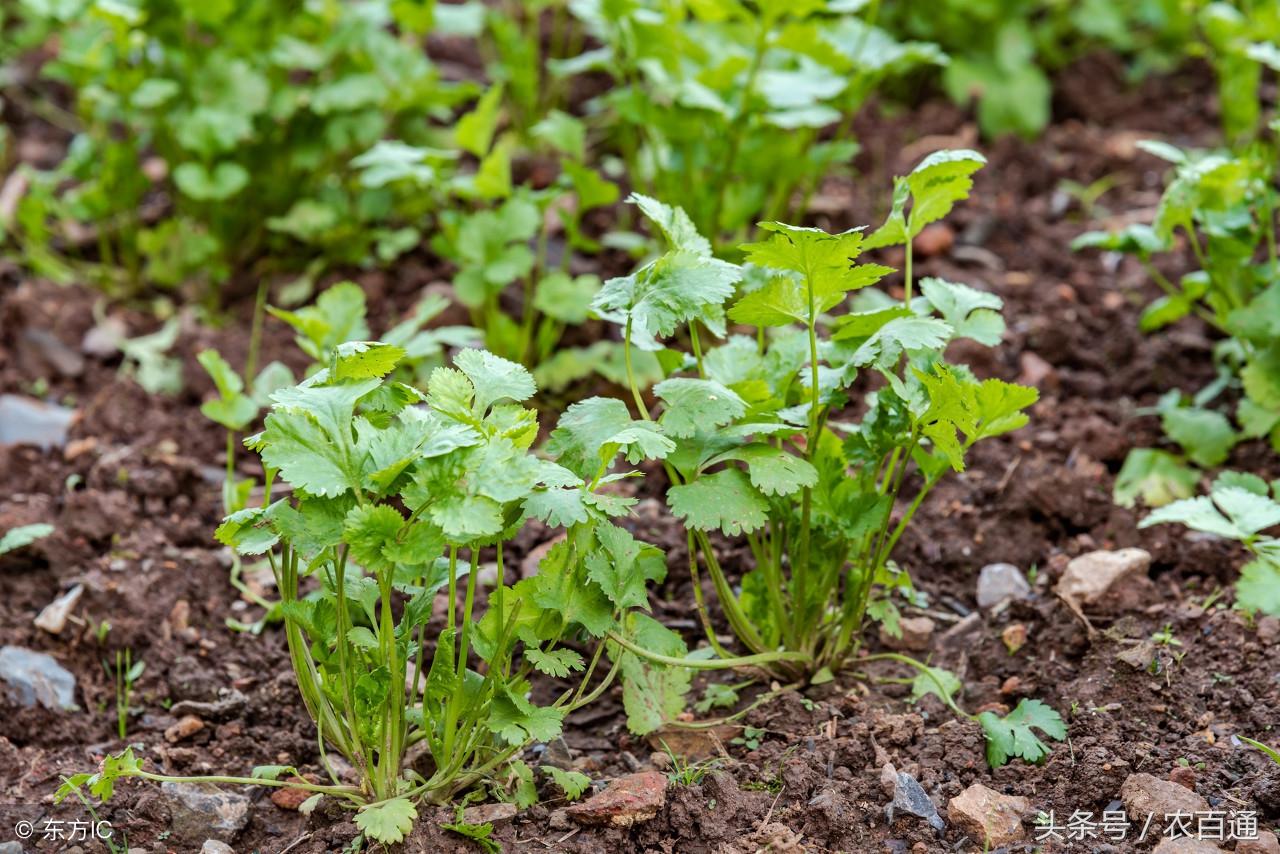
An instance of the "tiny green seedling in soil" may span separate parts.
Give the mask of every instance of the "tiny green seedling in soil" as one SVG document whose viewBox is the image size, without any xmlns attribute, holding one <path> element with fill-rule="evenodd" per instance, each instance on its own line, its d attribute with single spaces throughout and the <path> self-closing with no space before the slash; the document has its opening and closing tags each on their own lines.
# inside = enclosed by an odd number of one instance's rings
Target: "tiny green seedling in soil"
<svg viewBox="0 0 1280 854">
<path fill-rule="evenodd" d="M 118 737 L 122 740 L 127 739 L 128 721 L 133 710 L 131 703 L 133 687 L 145 670 L 145 662 L 141 660 L 134 661 L 132 649 L 117 650 L 113 667 L 104 660 L 104 667 L 114 680 L 115 690 L 115 701 Z"/>
</svg>

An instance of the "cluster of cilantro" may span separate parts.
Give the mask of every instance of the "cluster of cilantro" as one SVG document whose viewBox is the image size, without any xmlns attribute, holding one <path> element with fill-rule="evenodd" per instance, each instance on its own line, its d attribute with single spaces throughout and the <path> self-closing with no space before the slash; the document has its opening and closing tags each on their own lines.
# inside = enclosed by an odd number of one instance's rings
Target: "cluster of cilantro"
<svg viewBox="0 0 1280 854">
<path fill-rule="evenodd" d="M 1236 80 L 1235 105 L 1223 110 L 1231 150 L 1185 151 L 1163 142 L 1147 141 L 1141 147 L 1171 163 L 1171 176 L 1151 224 L 1135 223 L 1115 232 L 1088 232 L 1075 240 L 1073 248 L 1093 247 L 1135 256 L 1164 294 L 1146 307 L 1140 318 L 1141 330 L 1152 333 L 1193 315 L 1219 336 L 1212 350 L 1216 378 L 1199 390 L 1172 389 L 1161 397 L 1155 409 L 1167 438 L 1179 447 L 1180 453 L 1153 447 L 1131 450 L 1116 480 L 1114 498 L 1128 508 L 1141 501 L 1148 506 L 1178 508 L 1172 515 L 1156 512 L 1145 523 L 1177 521 L 1251 544 L 1261 528 L 1205 521 L 1199 511 L 1210 512 L 1223 496 L 1231 508 L 1237 505 L 1224 488 L 1239 488 L 1236 478 L 1252 482 L 1252 475 L 1227 474 L 1213 486 L 1210 496 L 1190 500 L 1205 470 L 1224 465 L 1239 442 L 1261 439 L 1280 452 L 1280 260 L 1276 216 L 1280 194 L 1276 186 L 1278 119 L 1265 126 L 1257 85 L 1263 66 L 1280 69 L 1280 52 L 1275 43 L 1253 41 L 1266 20 L 1247 21 L 1220 8 L 1213 19 L 1221 81 Z M 1237 592 L 1237 605 L 1246 610 L 1280 613 L 1280 574 L 1265 548 L 1247 568 Z M 1179 252 L 1187 245 L 1198 268 L 1173 281 L 1156 267 L 1156 259 Z M 1235 496 L 1257 505 L 1265 519 L 1266 489 L 1251 488 Z M 1190 507 L 1198 510 L 1183 520 Z"/>
<path fill-rule="evenodd" d="M 245 555 L 267 554 L 278 583 L 292 662 L 304 701 L 324 738 L 360 772 L 370 802 L 358 820 L 374 837 L 387 817 L 406 816 L 419 795 L 438 801 L 490 777 L 514 780 L 517 799 L 532 786 L 532 773 L 515 758 L 527 743 L 556 738 L 566 713 L 599 695 L 616 671 L 630 667 L 627 654 L 613 648 L 609 676 L 586 690 L 606 650 L 604 638 L 611 633 L 631 635 L 648 619 L 646 584 L 665 575 L 663 554 L 613 523 L 635 502 L 608 488 L 629 473 L 612 471 L 620 454 L 633 463 L 666 450 L 662 437 L 648 425 L 565 417 L 555 432 L 556 462 L 529 452 L 539 432 L 535 413 L 519 404 L 534 395 L 535 383 L 525 368 L 482 350 L 464 350 L 430 375 L 426 395 L 392 375 L 406 353 L 397 345 L 350 341 L 335 348 L 326 366 L 301 384 L 275 391 L 263 431 L 245 442 L 261 454 L 268 475 L 292 487 L 288 497 L 230 514 L 218 531 L 219 539 Z M 503 549 L 531 517 L 566 532 L 542 561 L 535 576 L 507 585 Z M 534 672 L 576 682 L 548 706 L 531 702 L 529 677 Z M 407 748 L 424 743 L 434 771 L 424 778 L 401 764 Z M 426 631 L 439 595 L 451 604 L 443 628 Z M 481 557 L 496 555 L 498 579 L 483 581 Z M 619 402 L 593 398 L 579 405 L 604 412 Z M 476 613 L 477 589 L 489 585 L 484 613 Z M 594 645 L 589 663 L 577 649 Z"/>
<path fill-rule="evenodd" d="M 215 288 L 232 273 L 264 255 L 275 256 L 277 268 L 290 256 L 323 254 L 342 264 L 392 257 L 421 240 L 416 225 L 394 226 L 392 210 L 411 220 L 433 201 L 415 184 L 391 184 L 350 162 L 389 134 L 424 143 L 434 137 L 425 117 L 446 114 L 475 93 L 476 86 L 445 81 L 414 39 L 398 38 L 391 26 L 412 33 L 422 26 L 409 4 L 381 0 L 337 5 L 307 4 L 295 8 L 261 0 L 246 3 L 70 0 L 62 3 L 21 3 L 20 22 L 57 35 L 55 55 L 41 67 L 42 77 L 68 87 L 75 99 L 66 123 L 77 132 L 65 159 L 49 172 L 32 171 L 32 185 L 17 208 L 12 235 L 38 272 L 66 280 L 83 274 L 117 293 L 149 285 L 171 287 L 193 282 Z M 77 247 L 76 223 L 96 226 L 97 265 L 85 267 Z M 415 165 L 420 182 L 455 155 L 435 149 L 431 159 Z"/>
<path fill-rule="evenodd" d="M 944 64 L 947 58 L 932 44 L 899 41 L 876 25 L 864 3 L 841 0 L 710 0 L 688 4 L 654 3 L 584 3 L 571 5 L 598 46 L 553 67 L 561 76 L 591 71 L 610 74 L 614 85 L 590 105 L 603 119 L 608 132 L 625 158 L 632 187 L 684 208 L 701 231 L 713 238 L 745 228 L 758 218 L 791 218 L 796 198 L 805 204 L 822 176 L 847 163 L 858 149 L 847 122 L 885 79 L 901 79 L 917 68 Z M 844 120 L 839 132 L 827 140 L 820 138 L 820 130 Z"/>
<path fill-rule="evenodd" d="M 946 363 L 944 349 L 959 337 L 994 346 L 1003 334 L 1000 298 L 964 285 L 927 278 L 914 298 L 909 276 L 902 302 L 871 287 L 891 269 L 856 261 L 864 248 L 904 244 L 967 195 L 984 158 L 971 151 L 944 151 L 931 156 L 898 182 L 888 222 L 869 237 L 857 230 L 836 234 L 777 223 L 761 223 L 767 239 L 743 246 L 744 265 L 719 260 L 684 211 L 643 196 L 631 198 L 665 236 L 669 250 L 630 275 L 605 282 L 593 306 L 601 316 L 619 325 L 626 349 L 656 351 L 670 374 L 654 386 L 654 414 L 634 381 L 631 388 L 641 422 L 651 424 L 669 447 L 653 442 L 649 453 L 663 460 L 670 482 L 667 504 L 688 530 L 691 579 L 708 643 L 696 656 L 715 656 L 715 665 L 750 663 L 785 681 L 826 682 L 857 654 L 868 615 L 897 632 L 896 591 L 913 596 L 909 575 L 891 561 L 892 551 L 923 499 L 948 471 L 961 471 L 974 444 L 1025 425 L 1036 390 L 993 379 L 979 380 L 964 366 Z M 631 726 L 643 733 L 679 714 L 688 684 L 669 664 L 688 655 L 683 640 L 657 624 L 646 629 L 648 668 L 632 711 Z M 991 740 L 993 762 L 1018 754 L 1037 760 L 1044 752 L 1017 715 L 1002 721 L 980 719 Z M 710 534 L 745 537 L 755 561 L 736 591 L 719 565 Z M 747 658 L 734 658 L 718 640 L 702 597 L 699 558 L 711 577 L 719 605 Z M 895 501 L 908 481 L 916 488 L 907 510 L 894 520 Z M 960 685 L 953 677 L 929 684 L 948 686 L 939 696 L 951 705 Z M 857 387 L 864 395 L 865 415 L 847 420 Z M 1001 727 L 1017 729 L 1018 749 L 1009 748 Z M 1053 714 L 1044 731 L 1061 738 L 1062 724 Z M 688 337 L 691 353 L 677 350 L 677 339 Z M 619 426 L 628 417 L 615 401 Z M 1048 720 L 1024 710 L 1029 722 Z"/>
</svg>

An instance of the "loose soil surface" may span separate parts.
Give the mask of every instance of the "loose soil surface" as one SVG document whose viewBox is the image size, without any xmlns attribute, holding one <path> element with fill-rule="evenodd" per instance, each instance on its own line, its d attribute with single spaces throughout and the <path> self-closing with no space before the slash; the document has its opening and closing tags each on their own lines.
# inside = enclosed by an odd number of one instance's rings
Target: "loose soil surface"
<svg viewBox="0 0 1280 854">
<path fill-rule="evenodd" d="M 1035 144 L 1009 140 L 980 145 L 991 161 L 919 270 L 993 291 L 1005 299 L 1010 331 L 999 349 L 958 351 L 980 375 L 1033 382 L 1043 390 L 1029 427 L 980 447 L 968 471 L 938 487 L 897 549 L 939 626 L 927 655 L 963 678 L 967 709 L 1011 707 L 1022 697 L 1040 697 L 1068 719 L 1069 736 L 1040 767 L 1020 762 L 989 771 L 978 727 L 957 719 L 931 697 L 911 706 L 906 686 L 844 679 L 761 705 L 730 727 L 664 735 L 674 750 L 705 762 L 699 783 L 669 786 L 665 807 L 651 820 L 626 828 L 580 828 L 557 813 L 556 791 L 494 832 L 507 851 L 633 852 L 974 851 L 982 846 L 950 822 L 941 834 L 909 814 L 887 821 L 880 771 L 887 762 L 913 775 L 940 809 L 973 782 L 1028 799 L 1032 813 L 1108 810 L 1129 773 L 1182 774 L 1217 809 L 1255 810 L 1263 827 L 1280 823 L 1280 768 L 1233 739 L 1236 733 L 1271 740 L 1280 718 L 1280 627 L 1205 601 L 1226 602 L 1242 556 L 1236 548 L 1171 528 L 1137 530 L 1139 514 L 1111 503 L 1112 482 L 1129 448 L 1160 443 L 1158 424 L 1142 410 L 1170 387 L 1196 388 L 1211 375 L 1207 331 L 1190 322 L 1151 339 L 1137 332 L 1136 314 L 1156 292 L 1136 266 L 1067 248 L 1080 231 L 1151 213 L 1162 188 L 1163 164 L 1134 147 L 1135 140 L 1162 135 L 1179 144 L 1210 143 L 1217 121 L 1209 75 L 1194 71 L 1127 89 L 1110 61 L 1090 58 L 1062 76 L 1054 124 Z M 192 357 L 208 345 L 241 363 L 251 297 L 237 301 L 219 330 L 186 322 L 176 351 L 186 365 L 186 391 L 172 398 L 152 397 L 117 372 L 118 360 L 81 354 L 81 341 L 95 323 L 93 292 L 26 279 L 11 267 L 0 270 L 0 393 L 39 394 L 75 405 L 79 414 L 64 448 L 0 447 L 0 529 L 43 520 L 57 524 L 54 536 L 0 560 L 0 642 L 48 652 L 76 675 L 79 711 L 58 713 L 0 700 L 0 787 L 17 818 L 84 818 L 80 805 L 50 805 L 61 775 L 87 770 L 124 744 L 116 737 L 114 686 L 102 661 L 125 647 L 145 663 L 128 735 L 153 766 L 174 774 L 245 773 L 256 764 L 278 763 L 318 771 L 314 730 L 292 684 L 282 632 L 270 626 L 259 635 L 230 630 L 225 617 L 251 622 L 261 614 L 228 584 L 229 556 L 210 539 L 220 515 L 222 432 L 197 412 L 210 386 Z M 910 112 L 871 109 L 859 123 L 857 177 L 829 180 L 814 201 L 813 224 L 835 229 L 880 221 L 892 177 L 935 148 L 979 145 L 969 117 L 944 102 L 933 100 Z M 1093 549 L 1141 546 L 1153 554 L 1151 600 L 1088 630 L 1050 591 L 1069 559 Z M 568 720 L 563 740 L 532 752 L 530 764 L 555 763 L 587 772 L 598 787 L 623 774 L 665 766 L 660 743 L 629 736 L 617 690 Z M 312 854 L 340 851 L 357 834 L 349 815 L 323 806 L 307 818 L 252 789 L 248 824 L 231 843 L 236 852 Z M 658 508 L 663 484 L 648 477 L 634 523 L 637 534 L 668 548 L 670 579 L 655 595 L 655 615 L 697 640 L 682 534 Z M 130 780 L 100 813 L 142 851 L 198 852 L 202 841 L 172 832 L 169 802 L 156 786 Z M 447 271 L 420 257 L 384 273 L 363 273 L 375 332 L 389 324 Z M 1035 570 L 1032 598 L 980 613 L 973 595 L 979 568 L 995 561 Z M 85 585 L 77 618 L 111 625 L 103 643 L 87 623 L 50 636 L 31 623 L 43 606 L 77 583 Z M 426 810 L 405 851 L 477 851 L 436 826 L 452 812 Z M 1116 656 L 1165 627 L 1175 639 L 1148 670 L 1120 662 Z M 271 320 L 264 357 L 300 364 L 286 329 Z M 1231 463 L 1272 477 L 1280 475 L 1273 455 L 1243 447 Z M 174 743 L 165 738 L 183 708 L 198 710 L 204 726 Z M 1085 209 L 1061 186 L 1113 182 L 1091 209 Z M 1050 850 L 1146 851 L 1146 843 L 1063 843 Z M 155 328 L 145 313 L 114 308 L 132 335 Z M 1001 634 L 1017 623 L 1026 629 L 1026 645 L 1010 654 Z M 741 572 L 746 550 L 725 542 L 724 565 Z M 535 526 L 519 542 L 526 555 L 548 536 Z M 68 843 L 30 841 L 26 850 L 70 850 Z M 749 747 L 740 740 L 744 724 L 764 731 Z M 882 666 L 875 676 L 906 675 Z"/>
</svg>

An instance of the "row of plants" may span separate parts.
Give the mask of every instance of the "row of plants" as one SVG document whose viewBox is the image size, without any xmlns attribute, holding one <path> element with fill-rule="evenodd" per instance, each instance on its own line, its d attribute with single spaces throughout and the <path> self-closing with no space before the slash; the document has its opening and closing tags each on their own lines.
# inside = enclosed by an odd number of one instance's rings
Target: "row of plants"
<svg viewBox="0 0 1280 854">
<path fill-rule="evenodd" d="M 116 296 L 180 287 L 216 306 L 221 286 L 238 275 L 315 277 L 325 267 L 383 265 L 425 243 L 460 267 L 459 299 L 484 315 L 491 350 L 531 365 L 548 355 L 558 326 L 577 321 L 546 310 L 599 284 L 569 274 L 573 254 L 600 251 L 583 217 L 620 199 L 614 182 L 683 207 L 718 249 L 744 241 L 756 220 L 797 221 L 824 177 L 845 170 L 858 148 L 851 123 L 869 97 L 907 91 L 916 79 L 937 71 L 956 100 L 979 99 L 978 117 L 987 132 L 1036 132 L 1047 122 L 1050 87 L 1044 72 L 1099 44 L 1140 57 L 1136 68 L 1157 67 L 1184 59 L 1172 46 L 1192 44 L 1220 69 L 1231 126 L 1247 126 L 1258 73 L 1248 54 L 1274 36 L 1276 14 L 1267 4 L 1187 3 L 1163 0 L 1121 5 L 1030 0 L 884 5 L 878 0 L 640 2 L 436 3 L 432 0 L 364 0 L 354 3 L 191 2 L 187 0 L 23 0 L 0 21 L 8 43 L 0 62 L 19 83 L 6 87 L 10 99 L 71 135 L 65 159 L 48 171 L 23 167 L 30 185 L 0 234 L 30 268 L 59 281 L 91 279 Z M 463 45 L 477 56 L 490 82 L 486 87 L 427 58 L 428 43 Z M 515 281 L 541 301 L 514 328 L 495 319 L 492 302 Z M 548 228 L 570 245 L 550 258 L 523 245 L 534 235 L 545 249 Z M 624 224 L 609 243 L 634 248 L 639 240 Z M 559 177 L 548 184 L 536 162 L 554 158 Z M 35 81 L 20 69 L 43 51 Z"/>
<path fill-rule="evenodd" d="M 742 264 L 718 259 L 684 210 L 641 195 L 630 199 L 662 236 L 666 251 L 600 288 L 592 308 L 620 328 L 632 405 L 612 396 L 586 399 L 566 408 L 540 448 L 533 375 L 520 364 L 484 350 L 465 348 L 423 377 L 404 343 L 302 338 L 303 347 L 327 346 L 309 377 L 274 389 L 262 430 L 243 440 L 263 461 L 264 499 L 229 513 L 216 535 L 247 560 L 265 556 L 275 579 L 293 674 L 316 728 L 325 782 L 297 783 L 297 768 L 262 766 L 248 775 L 195 778 L 210 782 L 297 786 L 351 806 L 367 839 L 395 843 L 410 830 L 420 802 L 445 803 L 466 792 L 529 803 L 536 795 L 536 773 L 522 761 L 524 747 L 556 738 L 568 713 L 593 701 L 621 678 L 629 728 L 640 735 L 674 724 L 687 705 L 693 671 L 735 669 L 778 684 L 757 699 L 839 678 L 871 678 L 848 667 L 884 661 L 912 669 L 915 701 L 931 695 L 982 728 L 993 768 L 1018 757 L 1038 762 L 1065 728 L 1056 711 L 1028 699 L 1007 715 L 970 715 L 958 705 L 962 684 L 952 673 L 899 654 L 866 652 L 863 637 L 870 622 L 897 633 L 898 603 L 916 601 L 909 573 L 892 560 L 892 550 L 934 484 L 963 465 L 973 444 L 1023 426 L 1034 389 L 983 379 L 943 357 L 948 342 L 960 337 L 995 346 L 1004 330 L 998 297 L 941 279 L 904 279 L 902 300 L 874 287 L 892 269 L 857 259 L 864 249 L 904 244 L 966 196 L 983 159 L 975 152 L 945 150 L 897 181 L 892 212 L 879 230 L 837 233 L 763 222 L 766 239 L 741 246 Z M 649 616 L 649 585 L 668 573 L 663 553 L 618 524 L 638 499 L 617 486 L 643 464 L 666 470 L 668 510 L 687 530 L 690 574 L 707 643 L 691 650 L 684 638 Z M 220 382 L 205 412 L 235 431 L 248 428 L 259 407 L 216 354 L 201 359 Z M 149 770 L 131 747 L 65 784 L 62 797 L 84 788 L 105 801 L 121 778 L 180 779 Z M 533 518 L 562 533 L 532 576 L 510 583 L 505 554 L 519 531 Z M 716 536 L 745 539 L 754 558 L 737 591 L 718 558 Z M 647 398 L 635 379 L 633 352 L 656 351 L 665 375 Z M 700 579 L 705 570 L 736 644 L 720 642 Z M 586 781 L 547 769 L 566 796 L 582 792 Z M 334 752 L 356 770 L 358 782 L 343 781 L 328 758 Z M 359 290 L 341 284 L 321 297 L 352 299 Z M 720 685 L 714 705 L 735 704 L 735 690 Z M 859 396 L 867 406 L 861 419 L 847 420 Z M 352 324 L 334 335 L 368 332 Z"/>
<path fill-rule="evenodd" d="M 1098 248 L 1134 257 L 1164 294 L 1144 308 L 1139 323 L 1144 333 L 1162 331 L 1187 318 L 1195 318 L 1213 333 L 1211 381 L 1197 389 L 1170 388 L 1153 407 L 1166 437 L 1178 449 L 1138 448 L 1131 451 L 1116 479 L 1115 501 L 1130 508 L 1140 502 L 1155 510 L 1140 523 L 1144 526 L 1173 523 L 1242 543 L 1252 556 L 1236 585 L 1237 603 L 1247 610 L 1280 615 L 1280 545 L 1262 532 L 1280 523 L 1280 480 L 1270 484 L 1253 474 L 1226 470 L 1214 479 L 1206 495 L 1195 496 L 1206 472 L 1226 464 L 1242 442 L 1261 442 L 1280 454 L 1280 256 L 1277 249 L 1277 168 L 1280 164 L 1280 118 L 1268 113 L 1260 88 L 1264 71 L 1280 72 L 1280 12 L 1270 6 L 1246 17 L 1221 3 L 1206 8 L 1207 27 L 1216 46 L 1225 148 L 1189 151 L 1155 139 L 1139 145 L 1169 164 L 1169 178 L 1151 224 L 1135 223 L 1113 232 L 1088 232 L 1074 241 L 1076 249 Z M 1190 255 L 1192 270 L 1174 280 L 1160 270 L 1164 259 Z"/>
<path fill-rule="evenodd" d="M 1275 252 L 1275 145 L 1259 105 L 1262 68 L 1279 66 L 1269 11 L 1147 2 L 1101 16 L 1051 3 L 938 4 L 936 16 L 859 0 L 462 4 L 382 0 L 348 3 L 23 1 L 12 44 L 34 46 L 60 34 L 43 74 L 73 92 L 72 113 L 46 103 L 46 114 L 75 132 L 66 160 L 31 181 L 3 235 L 33 269 L 56 280 L 92 279 L 117 297 L 174 287 L 215 310 L 222 285 L 240 276 L 258 288 L 249 356 L 239 368 L 211 350 L 199 355 L 217 390 L 201 411 L 227 430 L 225 519 L 216 536 L 243 560 L 267 562 L 280 600 L 258 600 L 283 627 L 300 696 L 315 725 L 323 780 L 301 782 L 298 769 L 273 765 L 205 781 L 302 788 L 351 807 L 367 839 L 395 843 L 410 831 L 419 806 L 490 796 L 531 804 L 540 784 L 524 748 L 556 738 L 565 718 L 620 682 L 630 728 L 640 735 L 680 723 L 697 670 L 735 670 L 772 686 L 753 700 L 834 680 L 868 679 L 863 663 L 909 668 L 913 702 L 931 696 L 983 729 L 990 764 L 1042 760 L 1066 726 L 1043 702 L 1025 699 L 1008 715 L 965 713 L 956 675 L 902 655 L 866 650 L 869 626 L 898 634 L 899 607 L 923 601 L 893 551 L 930 493 L 978 444 L 1025 425 L 1036 390 L 978 376 L 945 356 L 958 338 L 994 348 L 1005 332 L 999 297 L 966 285 L 913 275 L 913 239 L 969 194 L 981 154 L 940 151 L 897 180 L 881 227 L 834 234 L 800 225 L 814 191 L 856 153 L 851 124 L 862 103 L 937 67 L 958 99 L 983 91 L 979 116 L 988 130 L 1035 131 L 1048 96 L 1037 65 L 1068 30 L 1162 57 L 1161 39 L 1202 32 L 1221 82 L 1229 152 L 1150 147 L 1174 166 L 1155 224 L 1080 242 L 1138 255 L 1168 294 L 1142 315 L 1151 331 L 1194 313 L 1220 333 L 1217 381 L 1191 398 L 1172 391 L 1158 411 L 1182 454 L 1139 448 L 1120 473 L 1117 500 L 1165 503 L 1144 524 L 1174 521 L 1244 542 L 1255 554 L 1236 591 L 1241 608 L 1280 614 L 1280 545 L 1262 532 L 1280 522 L 1280 485 L 1230 472 L 1193 499 L 1200 478 L 1244 438 L 1280 441 L 1280 281 Z M 447 299 L 425 298 L 403 322 L 374 336 L 356 284 L 310 293 L 325 269 L 388 263 L 425 243 L 453 267 L 453 291 L 471 324 L 438 326 Z M 649 587 L 669 572 L 664 554 L 623 527 L 641 470 L 665 481 L 666 512 L 683 527 L 703 644 L 694 644 L 649 616 Z M 156 389 L 173 389 L 176 323 L 124 345 L 126 370 Z M 168 781 L 130 747 L 62 787 L 107 800 L 122 777 Z M 528 405 L 539 389 L 563 389 L 596 370 L 621 394 L 577 401 L 545 424 Z M 508 583 L 511 541 L 535 518 L 559 537 L 533 576 Z M 300 378 L 278 363 L 257 363 L 266 317 L 288 324 L 311 364 Z M 453 79 L 422 50 L 429 38 L 476 49 L 491 83 Z M 1202 268 L 1174 284 L 1153 261 L 1185 240 Z M 606 281 L 587 272 L 607 251 L 629 253 L 635 271 Z M 900 297 L 877 285 L 898 272 L 860 255 L 901 246 Z M 569 799 L 583 793 L 586 779 L 546 766 L 540 770 Z M 563 346 L 566 330 L 589 322 L 612 333 L 582 347 Z M 738 691 L 717 682 L 700 707 L 735 706 Z M 258 482 L 238 475 L 239 444 L 262 460 Z M 725 542 L 746 544 L 748 566 L 722 566 Z M 272 280 L 302 271 L 296 285 L 270 294 Z M 481 839 L 490 831 L 458 822 L 450 827 Z"/>
</svg>

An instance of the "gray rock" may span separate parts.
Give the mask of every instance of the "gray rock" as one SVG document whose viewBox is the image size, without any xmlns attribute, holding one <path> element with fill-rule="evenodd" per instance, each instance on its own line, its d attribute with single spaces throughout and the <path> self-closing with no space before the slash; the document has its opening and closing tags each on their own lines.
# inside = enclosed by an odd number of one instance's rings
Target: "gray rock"
<svg viewBox="0 0 1280 854">
<path fill-rule="evenodd" d="M 23 846 L 17 841 L 6 842 L 0 843 L 0 854 L 24 854 Z"/>
<path fill-rule="evenodd" d="M 5 394 L 0 396 L 0 445 L 15 444 L 33 444 L 42 448 L 61 447 L 65 444 L 68 430 L 76 414 L 75 410 L 67 409 L 24 396 Z"/>
<path fill-rule="evenodd" d="M 884 808 L 889 823 L 893 824 L 895 813 L 900 811 L 923 819 L 938 831 L 944 830 L 945 825 L 934 804 L 914 777 L 904 772 L 898 772 L 889 764 L 882 771 L 881 782 L 887 793 L 891 794 L 891 802 Z"/>
<path fill-rule="evenodd" d="M 16 702 L 28 708 L 38 703 L 52 710 L 76 709 L 75 696 L 76 681 L 74 676 L 49 655 L 14 646 L 5 646 L 0 651 L 0 680 L 6 684 L 6 693 Z"/>
<path fill-rule="evenodd" d="M 22 342 L 37 354 L 41 361 L 65 377 L 78 377 L 83 373 L 85 361 L 80 353 L 68 347 L 48 330 L 29 328 L 22 332 Z"/>
<path fill-rule="evenodd" d="M 250 799 L 243 795 L 219 790 L 211 786 L 165 782 L 161 786 L 161 792 L 169 808 L 171 820 L 170 829 L 174 838 L 193 846 L 211 838 L 217 841 L 229 842 L 248 824 Z"/>
<path fill-rule="evenodd" d="M 1151 561 L 1151 554 L 1141 548 L 1127 548 L 1116 551 L 1097 550 L 1070 560 L 1054 591 L 1078 614 L 1082 614 L 1084 606 L 1102 613 L 1118 613 L 1139 609 L 1150 603 L 1154 586 L 1147 574 Z"/>
<path fill-rule="evenodd" d="M 517 809 L 514 804 L 505 802 L 498 803 L 484 804 L 468 807 L 463 812 L 462 822 L 469 824 L 480 824 L 491 823 L 496 825 L 509 821 L 517 815 Z"/>
<path fill-rule="evenodd" d="M 1027 598 L 1031 592 L 1030 585 L 1019 568 L 1009 563 L 997 563 L 984 566 L 980 571 L 977 583 L 976 601 L 980 608 L 991 608 L 1003 601 L 1011 599 L 1015 600 Z"/>
<path fill-rule="evenodd" d="M 226 843 L 215 839 L 210 839 L 205 841 L 201 849 L 201 854 L 235 854 L 234 850 Z"/>
</svg>

